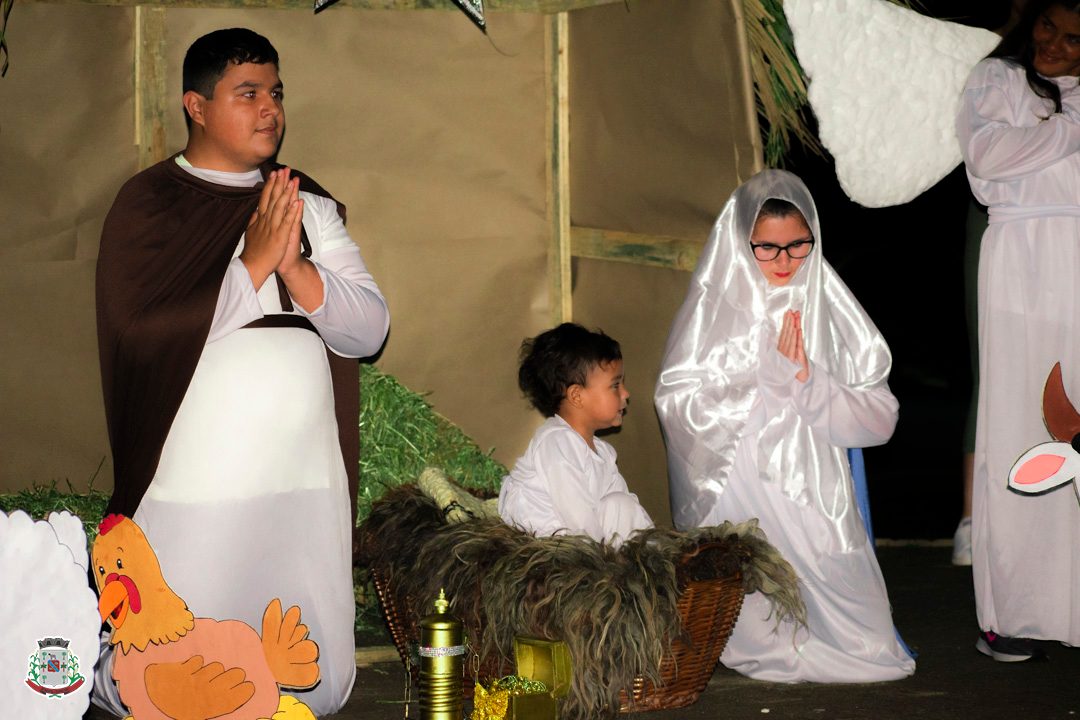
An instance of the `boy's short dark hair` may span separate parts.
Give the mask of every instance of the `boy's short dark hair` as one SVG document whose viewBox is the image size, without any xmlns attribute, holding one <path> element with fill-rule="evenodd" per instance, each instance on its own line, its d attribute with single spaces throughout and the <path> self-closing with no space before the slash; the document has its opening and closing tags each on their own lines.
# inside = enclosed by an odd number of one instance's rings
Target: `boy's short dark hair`
<svg viewBox="0 0 1080 720">
<path fill-rule="evenodd" d="M 533 338 L 525 340 L 521 345 L 518 378 L 519 387 L 534 407 L 547 418 L 556 414 L 568 388 L 575 384 L 585 386 L 589 372 L 592 368 L 623 359 L 619 343 L 600 331 L 591 331 L 575 323 L 564 323 Z"/>
<path fill-rule="evenodd" d="M 269 63 L 279 66 L 278 52 L 266 38 L 246 28 L 231 28 L 214 31 L 195 40 L 187 51 L 183 62 L 182 92 L 193 91 L 208 99 L 212 99 L 214 88 L 223 75 L 229 63 L 241 64 L 246 63 L 262 64 Z"/>
</svg>

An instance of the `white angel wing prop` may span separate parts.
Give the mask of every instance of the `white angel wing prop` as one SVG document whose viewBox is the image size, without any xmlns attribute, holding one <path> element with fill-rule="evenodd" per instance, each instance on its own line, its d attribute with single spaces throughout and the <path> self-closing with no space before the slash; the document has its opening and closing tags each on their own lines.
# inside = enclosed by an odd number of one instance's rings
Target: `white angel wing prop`
<svg viewBox="0 0 1080 720">
<path fill-rule="evenodd" d="M 1008 485 L 1009 489 L 1017 493 L 1037 495 L 1046 493 L 1072 482 L 1080 500 L 1080 491 L 1074 481 L 1080 473 L 1080 456 L 1070 443 L 1058 442 L 1047 442 L 1033 447 L 1021 456 L 1010 470 Z"/>
<path fill-rule="evenodd" d="M 849 198 L 869 208 L 906 203 L 946 176 L 962 159 L 953 127 L 963 86 L 973 66 L 995 47 L 1000 38 L 990 31 L 930 18 L 883 0 L 784 0 L 784 10 L 793 33 L 797 56 L 809 79 L 808 96 L 819 123 L 819 138 L 835 159 L 838 180 Z"/>
</svg>

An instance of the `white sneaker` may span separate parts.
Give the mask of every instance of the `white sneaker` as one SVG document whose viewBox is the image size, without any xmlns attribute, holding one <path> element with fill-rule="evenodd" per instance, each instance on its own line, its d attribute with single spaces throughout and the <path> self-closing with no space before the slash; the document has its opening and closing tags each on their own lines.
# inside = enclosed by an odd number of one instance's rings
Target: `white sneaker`
<svg viewBox="0 0 1080 720">
<path fill-rule="evenodd" d="M 955 532 L 953 541 L 952 564 L 958 566 L 972 566 L 971 517 L 965 517 L 960 522 Z"/>
</svg>

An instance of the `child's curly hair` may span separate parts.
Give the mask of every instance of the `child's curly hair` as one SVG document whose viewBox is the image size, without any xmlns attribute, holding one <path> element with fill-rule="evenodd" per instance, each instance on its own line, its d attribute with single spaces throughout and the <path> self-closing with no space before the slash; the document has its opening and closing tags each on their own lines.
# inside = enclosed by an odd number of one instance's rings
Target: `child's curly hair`
<svg viewBox="0 0 1080 720">
<path fill-rule="evenodd" d="M 519 387 L 533 406 L 547 418 L 556 414 L 568 388 L 574 384 L 585 386 L 588 373 L 592 368 L 622 359 L 620 343 L 600 331 L 591 331 L 575 323 L 563 323 L 555 328 L 548 330 L 533 338 L 525 340 L 521 345 L 518 378 Z"/>
</svg>

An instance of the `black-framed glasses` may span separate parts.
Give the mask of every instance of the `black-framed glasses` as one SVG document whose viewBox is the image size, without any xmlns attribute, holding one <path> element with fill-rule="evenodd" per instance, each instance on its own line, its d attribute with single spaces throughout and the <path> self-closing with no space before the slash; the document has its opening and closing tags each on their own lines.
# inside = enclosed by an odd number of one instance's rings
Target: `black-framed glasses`
<svg viewBox="0 0 1080 720">
<path fill-rule="evenodd" d="M 757 260 L 764 262 L 772 261 L 778 257 L 781 251 L 785 251 L 790 259 L 803 259 L 810 254 L 816 241 L 812 239 L 800 240 L 783 246 L 767 243 L 750 243 L 754 255 Z"/>
</svg>

